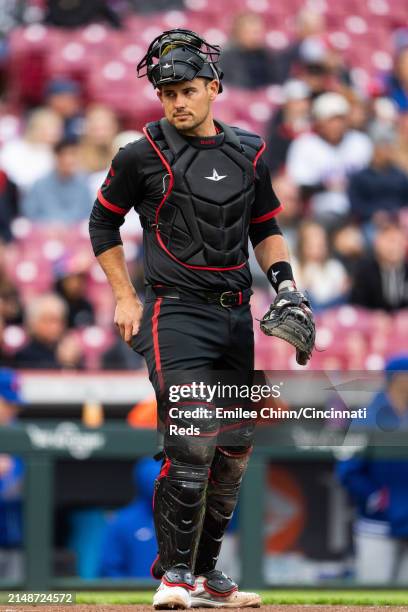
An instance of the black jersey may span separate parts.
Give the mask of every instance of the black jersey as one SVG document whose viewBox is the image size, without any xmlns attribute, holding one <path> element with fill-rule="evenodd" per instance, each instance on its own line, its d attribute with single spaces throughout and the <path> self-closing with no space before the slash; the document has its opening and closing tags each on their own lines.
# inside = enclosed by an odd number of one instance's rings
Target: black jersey
<svg viewBox="0 0 408 612">
<path fill-rule="evenodd" d="M 112 165 L 97 197 L 90 219 L 90 234 L 96 256 L 121 242 L 119 229 L 127 212 L 133 208 L 144 217 L 154 218 L 168 187 L 169 175 L 158 155 L 146 138 L 142 137 L 119 151 L 113 160 Z M 143 233 L 144 268 L 146 283 L 151 284 L 160 284 L 176 286 L 184 289 L 231 290 L 237 291 L 250 287 L 252 280 L 248 263 L 238 269 L 221 271 L 199 270 L 186 267 L 173 260 L 159 244 L 154 232 L 147 229 Z M 252 207 L 249 234 L 253 247 L 269 235 L 281 233 L 274 218 L 281 208 L 280 204 L 272 188 L 268 168 L 260 158 L 256 165 L 255 176 L 255 197 Z M 191 146 L 198 148 L 216 148 L 222 146 L 224 135 L 222 131 L 217 135 L 205 138 L 199 137 L 185 137 Z"/>
</svg>

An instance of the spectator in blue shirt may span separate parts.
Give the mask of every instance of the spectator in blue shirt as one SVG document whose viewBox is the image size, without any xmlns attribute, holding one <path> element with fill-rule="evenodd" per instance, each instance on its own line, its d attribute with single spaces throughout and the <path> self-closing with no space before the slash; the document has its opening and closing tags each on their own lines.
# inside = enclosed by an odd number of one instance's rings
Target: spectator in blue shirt
<svg viewBox="0 0 408 612">
<path fill-rule="evenodd" d="M 370 135 L 374 145 L 373 157 L 369 166 L 352 175 L 349 186 L 349 196 L 352 214 L 362 223 L 375 223 L 377 219 L 381 221 L 381 216 L 397 213 L 404 207 L 408 207 L 408 175 L 393 162 L 394 154 L 394 147 L 396 140 L 396 135 L 392 128 L 380 124 L 376 124 L 371 127 Z"/>
<path fill-rule="evenodd" d="M 64 139 L 55 145 L 55 169 L 50 173 L 37 181 L 27 193 L 22 203 L 22 214 L 34 222 L 43 223 L 75 223 L 89 217 L 93 199 L 85 175 L 79 171 L 79 151 L 77 142 L 73 139 Z"/>
<path fill-rule="evenodd" d="M 101 562 L 101 576 L 115 578 L 135 577 L 144 578 L 150 577 L 150 568 L 157 553 L 157 545 L 154 528 L 152 505 L 154 482 L 159 472 L 160 464 L 148 457 L 137 461 L 133 471 L 134 482 L 136 489 L 136 497 L 129 505 L 118 511 L 107 525 L 102 549 Z"/>
<path fill-rule="evenodd" d="M 382 584 L 386 584 L 394 580 L 406 584 L 408 580 L 408 460 L 374 459 L 363 457 L 340 461 L 337 466 L 337 475 L 356 505 L 357 514 L 354 526 L 354 537 L 356 560 L 356 576 L 359 582 Z M 408 353 L 391 358 L 385 367 L 386 379 L 385 388 L 377 394 L 367 409 L 367 418 L 360 425 L 379 431 L 390 432 L 408 428 Z M 352 425 L 358 427 L 358 422 Z"/>
<path fill-rule="evenodd" d="M 23 535 L 22 522 L 22 494 L 24 467 L 22 460 L 18 457 L 0 453 L 0 578 L 19 580 L 22 576 L 22 558 L 20 549 L 22 544 Z M 0 427 L 7 427 L 12 426 L 17 417 L 22 402 L 17 374 L 10 369 L 2 368 L 0 372 Z"/>
</svg>

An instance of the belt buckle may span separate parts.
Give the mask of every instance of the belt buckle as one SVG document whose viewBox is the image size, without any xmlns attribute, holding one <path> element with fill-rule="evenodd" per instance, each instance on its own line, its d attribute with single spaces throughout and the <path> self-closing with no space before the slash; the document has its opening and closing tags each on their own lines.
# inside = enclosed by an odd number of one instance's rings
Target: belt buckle
<svg viewBox="0 0 408 612">
<path fill-rule="evenodd" d="M 232 304 L 224 304 L 224 298 L 225 300 L 227 296 L 234 295 L 234 292 L 232 291 L 224 291 L 220 296 L 220 297 L 219 301 L 221 306 L 225 308 L 231 308 L 232 306 Z"/>
</svg>

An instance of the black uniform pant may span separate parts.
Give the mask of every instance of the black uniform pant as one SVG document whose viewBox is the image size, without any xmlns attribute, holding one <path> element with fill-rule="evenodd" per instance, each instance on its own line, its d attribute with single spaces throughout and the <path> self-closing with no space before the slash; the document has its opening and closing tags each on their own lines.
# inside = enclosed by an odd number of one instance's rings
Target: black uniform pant
<svg viewBox="0 0 408 612">
<path fill-rule="evenodd" d="M 151 381 L 155 390 L 164 439 L 164 457 L 161 472 L 155 483 L 154 506 L 155 524 L 159 550 L 159 572 L 157 560 L 154 574 L 156 578 L 172 566 L 189 568 L 197 575 L 208 572 L 215 568 L 224 534 L 236 506 L 240 485 L 250 454 L 254 422 L 208 418 L 215 405 L 204 397 L 169 400 L 169 386 L 174 384 L 176 372 L 182 377 L 176 380 L 185 384 L 191 381 L 215 382 L 218 372 L 233 373 L 234 382 L 249 382 L 254 363 L 253 323 L 249 303 L 227 308 L 220 305 L 167 297 L 156 297 L 150 289 L 147 294 L 140 331 L 132 340 L 132 348 L 145 357 Z M 206 409 L 206 418 L 169 418 L 169 409 L 176 407 L 184 414 L 186 410 Z M 183 435 L 174 434 L 170 427 L 176 423 L 191 432 Z M 200 433 L 197 437 L 188 426 L 197 427 Z M 227 400 L 222 402 L 224 406 L 232 403 Z"/>
</svg>

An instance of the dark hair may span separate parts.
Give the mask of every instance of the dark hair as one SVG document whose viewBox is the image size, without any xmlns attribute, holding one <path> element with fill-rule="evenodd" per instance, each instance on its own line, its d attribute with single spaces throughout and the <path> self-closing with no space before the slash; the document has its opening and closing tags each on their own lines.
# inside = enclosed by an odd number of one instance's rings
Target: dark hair
<svg viewBox="0 0 408 612">
<path fill-rule="evenodd" d="M 55 154 L 59 154 L 63 151 L 68 148 L 75 147 L 77 147 L 79 143 L 78 139 L 74 137 L 66 137 L 64 138 L 63 138 L 54 145 L 54 150 Z"/>
</svg>

